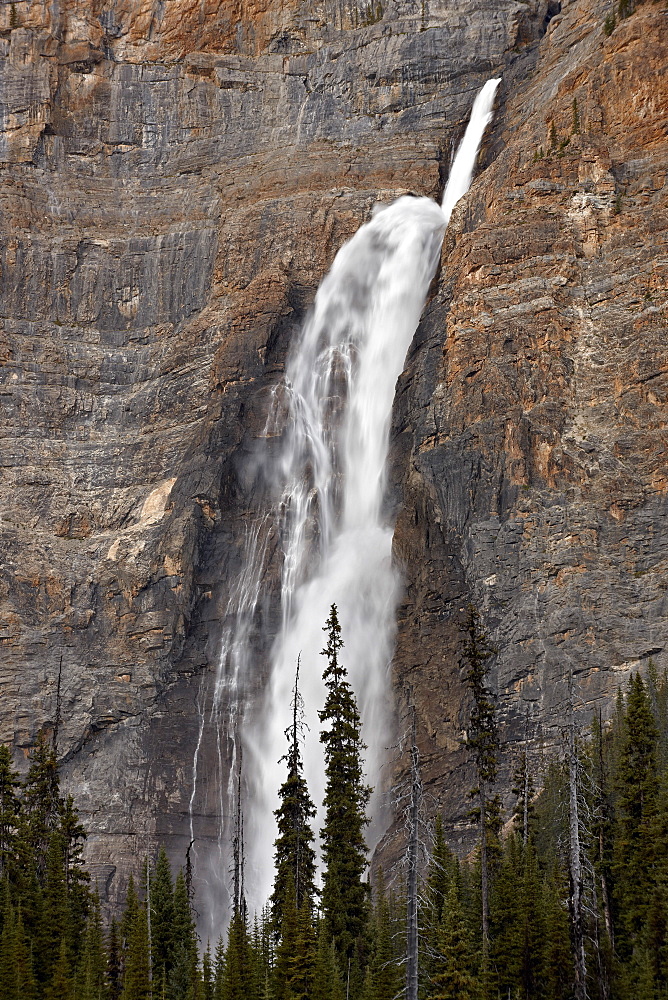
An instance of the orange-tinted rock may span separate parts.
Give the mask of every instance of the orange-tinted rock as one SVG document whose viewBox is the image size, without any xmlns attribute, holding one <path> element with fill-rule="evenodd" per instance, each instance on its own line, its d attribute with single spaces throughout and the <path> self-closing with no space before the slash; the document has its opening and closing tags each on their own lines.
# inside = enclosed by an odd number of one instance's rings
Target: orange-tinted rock
<svg viewBox="0 0 668 1000">
<path fill-rule="evenodd" d="M 367 216 L 373 203 L 409 190 L 437 196 L 476 89 L 491 73 L 504 72 L 498 114 L 484 148 L 482 172 L 446 235 L 442 271 L 397 390 L 391 480 L 397 523 L 395 549 L 406 570 L 395 672 L 400 693 L 410 681 L 416 693 L 427 782 L 466 844 L 465 791 L 471 779 L 460 742 L 467 718 L 456 648 L 460 609 L 472 598 L 484 609 L 500 653 L 496 673 L 505 738 L 523 740 L 527 706 L 535 745 L 554 745 L 564 708 L 564 670 L 574 667 L 585 706 L 606 706 L 633 666 L 665 661 L 666 331 L 666 14 L 648 1 L 606 38 L 602 1 L 573 0 L 554 18 L 557 5 L 490 0 L 445 7 L 404 1 L 381 4 L 165 3 L 19 3 L 0 7 L 0 396 L 3 407 L 0 598 L 3 605 L 0 736 L 23 750 L 55 725 L 57 675 L 62 656 L 60 752 L 91 832 L 88 850 L 111 899 L 148 839 L 166 841 L 175 858 L 185 850 L 199 687 L 214 675 L 221 618 L 255 500 L 245 460 L 263 426 L 267 391 L 281 372 L 289 342 L 338 248 Z M 195 802 L 202 837 L 216 835 L 217 803 L 214 795 Z"/>
</svg>

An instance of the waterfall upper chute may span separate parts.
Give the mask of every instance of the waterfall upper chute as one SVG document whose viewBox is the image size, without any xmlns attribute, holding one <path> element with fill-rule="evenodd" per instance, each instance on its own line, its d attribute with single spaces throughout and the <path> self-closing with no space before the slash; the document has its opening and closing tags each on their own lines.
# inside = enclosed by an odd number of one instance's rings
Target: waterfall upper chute
<svg viewBox="0 0 668 1000">
<path fill-rule="evenodd" d="M 469 124 L 456 156 L 441 207 L 429 198 L 404 196 L 388 206 L 377 206 L 370 220 L 340 250 L 318 290 L 312 310 L 290 354 L 284 379 L 274 390 L 265 435 L 272 443 L 261 456 L 262 474 L 273 498 L 272 531 L 278 535 L 282 554 L 280 631 L 274 641 L 264 707 L 243 730 L 248 790 L 246 822 L 251 904 L 262 905 L 271 890 L 273 866 L 266 844 L 273 842 L 273 815 L 283 774 L 284 739 L 297 660 L 301 653 L 301 684 L 310 731 L 305 753 L 305 772 L 314 801 L 321 802 L 324 782 L 317 713 L 324 700 L 321 656 L 324 624 L 332 602 L 338 606 L 345 647 L 342 655 L 361 710 L 369 782 L 376 785 L 386 739 L 390 694 L 389 675 L 400 581 L 391 557 L 393 527 L 384 510 L 389 431 L 394 392 L 439 259 L 443 235 L 453 206 L 469 187 L 482 135 L 490 117 L 498 80 L 487 82 L 475 101 Z M 250 533 L 248 557 L 239 585 L 231 588 L 229 615 L 238 625 L 226 628 L 210 718 L 224 726 L 226 739 L 236 741 L 250 686 L 249 631 L 262 590 L 267 534 L 263 529 Z M 221 776 L 221 803 L 226 794 Z"/>
<path fill-rule="evenodd" d="M 441 205 L 447 225 L 455 205 L 468 190 L 471 182 L 479 149 L 485 129 L 492 119 L 494 102 L 500 79 L 495 78 L 487 81 L 475 98 L 466 132 L 457 150 L 444 193 Z"/>
</svg>

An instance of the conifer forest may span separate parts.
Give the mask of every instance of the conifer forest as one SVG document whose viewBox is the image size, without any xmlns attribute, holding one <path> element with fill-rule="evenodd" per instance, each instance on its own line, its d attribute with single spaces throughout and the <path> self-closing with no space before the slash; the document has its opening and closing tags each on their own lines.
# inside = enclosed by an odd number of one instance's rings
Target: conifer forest
<svg viewBox="0 0 668 1000">
<path fill-rule="evenodd" d="M 425 815 L 416 747 L 407 797 L 406 851 L 396 871 L 369 873 L 365 832 L 370 791 L 363 770 L 359 712 L 346 672 L 337 608 L 333 605 L 325 629 L 325 703 L 320 712 L 326 771 L 323 827 L 314 830 L 315 809 L 302 770 L 302 703 L 297 666 L 274 845 L 275 878 L 272 895 L 260 913 L 250 913 L 245 900 L 243 822 L 237 824 L 230 877 L 234 903 L 230 925 L 217 941 L 201 941 L 196 931 L 198 900 L 193 898 L 190 859 L 174 874 L 164 848 L 138 862 L 120 919 L 105 922 L 83 860 L 86 835 L 72 797 L 61 792 L 54 741 L 41 740 L 33 750 L 25 779 L 18 780 L 8 747 L 0 747 L 0 998 L 8 1000 L 391 1000 L 654 1000 L 668 996 L 668 680 L 651 666 L 645 678 L 636 673 L 619 693 L 613 719 L 594 718 L 587 738 L 566 725 L 561 750 L 537 769 L 527 750 L 516 759 L 514 814 L 503 817 L 495 785 L 501 748 L 487 672 L 495 652 L 476 609 L 470 606 L 462 626 L 461 662 L 471 699 L 467 746 L 478 779 L 469 796 L 479 835 L 476 850 L 459 858 L 448 848 L 448 831 L 441 815 Z M 319 836 L 323 870 L 319 879 L 315 845 Z"/>
<path fill-rule="evenodd" d="M 0 0 L 0 1000 L 668 1000 L 668 0 Z"/>
</svg>

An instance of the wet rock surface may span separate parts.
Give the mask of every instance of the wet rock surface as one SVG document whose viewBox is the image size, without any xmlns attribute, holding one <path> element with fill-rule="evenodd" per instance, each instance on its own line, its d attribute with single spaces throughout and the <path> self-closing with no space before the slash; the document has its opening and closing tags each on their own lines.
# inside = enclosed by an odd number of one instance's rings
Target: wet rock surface
<svg viewBox="0 0 668 1000">
<path fill-rule="evenodd" d="M 504 735 L 511 746 L 529 735 L 538 755 L 554 746 L 564 717 L 566 673 L 577 675 L 582 717 L 607 706 L 632 668 L 666 662 L 666 249 L 668 164 L 665 11 L 649 1 L 605 36 L 606 4 L 584 0 L 558 5 L 511 2 L 346 4 L 198 3 L 87 5 L 70 0 L 59 7 L 21 2 L 0 7 L 0 397 L 2 401 L 0 734 L 23 758 L 39 733 L 54 730 L 61 673 L 59 752 L 90 832 L 88 852 L 109 900 L 117 898 L 137 854 L 161 840 L 181 861 L 189 841 L 193 759 L 203 697 L 215 673 L 218 639 L 247 524 L 257 513 L 248 459 L 264 423 L 267 393 L 282 371 L 289 342 L 337 249 L 367 216 L 373 203 L 409 190 L 437 197 L 476 90 L 492 73 L 504 73 L 497 117 L 483 149 L 481 174 L 451 222 L 437 283 L 398 386 L 393 432 L 391 501 L 397 517 L 395 552 L 406 573 L 394 670 L 400 706 L 410 683 L 418 705 L 426 782 L 451 822 L 453 840 L 468 845 L 465 793 L 471 779 L 460 742 L 466 724 L 457 624 L 469 599 L 481 606 L 500 653 L 495 667 Z M 202 792 L 192 804 L 201 838 L 216 838 L 218 800 Z M 213 742 L 205 728 L 200 773 L 212 768 Z"/>
</svg>

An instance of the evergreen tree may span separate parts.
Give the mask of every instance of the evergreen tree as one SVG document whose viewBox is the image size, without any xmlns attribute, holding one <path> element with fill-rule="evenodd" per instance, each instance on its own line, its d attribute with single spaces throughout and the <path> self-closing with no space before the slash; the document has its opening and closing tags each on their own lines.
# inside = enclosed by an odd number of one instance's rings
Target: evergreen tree
<svg viewBox="0 0 668 1000">
<path fill-rule="evenodd" d="M 311 911 L 316 893 L 315 878 L 315 853 L 313 847 L 313 835 L 310 822 L 315 815 L 315 807 L 310 797 L 304 776 L 300 745 L 303 708 L 303 702 L 298 688 L 299 666 L 298 660 L 292 703 L 292 722 L 285 735 L 288 741 L 288 752 L 284 758 L 288 768 L 287 778 L 279 790 L 280 807 L 275 812 L 278 828 L 278 837 L 275 843 L 275 880 L 271 901 L 273 921 L 276 935 L 280 933 L 283 921 L 288 885 L 292 884 L 295 895 L 295 907 L 298 912 L 305 901 Z"/>
<path fill-rule="evenodd" d="M 445 901 L 453 884 L 458 884 L 460 874 L 458 860 L 446 843 L 442 819 L 440 812 L 436 818 L 432 851 L 427 875 L 426 896 L 422 921 L 425 930 L 427 949 L 433 951 L 437 932 L 441 922 Z"/>
<path fill-rule="evenodd" d="M 124 955 L 123 983 L 120 1000 L 150 1000 L 151 995 L 148 928 L 146 908 L 139 900 L 134 889 L 134 881 L 130 878 L 126 908 L 123 919 Z"/>
<path fill-rule="evenodd" d="M 435 952 L 428 992 L 428 1000 L 479 1000 L 482 993 L 474 972 L 475 962 L 473 945 L 468 933 L 458 897 L 456 884 L 452 883 L 447 893 L 436 935 Z"/>
<path fill-rule="evenodd" d="M 60 785 L 57 760 L 54 749 L 41 735 L 31 754 L 29 769 L 22 790 L 22 811 L 23 825 L 21 833 L 24 850 L 23 867 L 36 865 L 39 880 L 42 881 L 46 872 L 48 854 L 53 832 L 58 828 L 63 805 L 63 801 L 60 794 Z"/>
<path fill-rule="evenodd" d="M 107 946 L 107 994 L 108 1000 L 119 1000 L 122 986 L 122 970 L 121 945 L 118 926 L 115 919 L 112 919 L 109 931 Z"/>
<path fill-rule="evenodd" d="M 236 907 L 228 931 L 228 939 L 219 973 L 217 972 L 215 998 L 222 1000 L 258 1000 L 255 990 L 255 966 L 245 913 L 242 908 Z"/>
<path fill-rule="evenodd" d="M 9 1000 L 17 1000 L 16 994 L 18 975 L 16 956 L 15 914 L 10 899 L 8 883 L 5 878 L 2 888 L 2 932 L 0 936 L 0 997 L 5 997 Z"/>
<path fill-rule="evenodd" d="M 68 920 L 68 943 L 73 961 L 78 954 L 81 943 L 86 933 L 87 921 L 91 903 L 90 878 L 85 866 L 83 851 L 86 838 L 86 831 L 80 820 L 72 795 L 67 795 L 60 803 L 58 829 L 62 851 L 62 872 L 67 900 Z"/>
<path fill-rule="evenodd" d="M 16 994 L 17 1000 L 37 1000 L 37 985 L 34 975 L 31 951 L 25 930 L 20 907 L 16 916 L 15 934 L 15 948 L 17 979 L 17 990 Z"/>
<path fill-rule="evenodd" d="M 99 901 L 96 896 L 89 912 L 78 973 L 76 979 L 76 1000 L 103 1000 L 106 996 L 106 982 L 107 964 L 104 946 Z"/>
<path fill-rule="evenodd" d="M 47 854 L 42 913 L 40 921 L 34 932 L 36 971 L 38 980 L 43 983 L 49 982 L 54 964 L 59 958 L 59 946 L 63 941 L 67 948 L 68 969 L 67 976 L 71 974 L 71 960 L 76 940 L 71 920 L 64 874 L 63 841 L 61 834 L 56 830 L 51 835 Z"/>
<path fill-rule="evenodd" d="M 401 965 L 401 956 L 398 952 L 397 944 L 404 937 L 399 931 L 397 915 L 394 911 L 393 900 L 386 894 L 383 874 L 380 870 L 375 887 L 375 899 L 371 924 L 371 945 L 370 956 L 365 978 L 363 1000 L 392 1000 L 402 992 L 403 978 Z"/>
<path fill-rule="evenodd" d="M 151 909 L 151 948 L 154 978 L 158 983 L 171 969 L 174 953 L 174 888 L 172 882 L 171 867 L 165 850 L 162 846 L 159 851 L 154 872 L 151 877 L 150 905 Z"/>
<path fill-rule="evenodd" d="M 559 871 L 558 864 L 554 860 L 548 867 L 542 880 L 542 907 L 544 932 L 539 967 L 537 971 L 542 985 L 541 996 L 545 1000 L 569 1000 L 572 996 L 572 964 L 567 902 L 568 891 L 564 873 Z"/>
<path fill-rule="evenodd" d="M 617 764 L 615 779 L 617 794 L 614 857 L 615 893 L 624 934 L 617 943 L 623 957 L 630 957 L 634 947 L 639 944 L 653 887 L 654 851 L 652 827 L 656 817 L 658 788 L 657 757 L 658 733 L 645 687 L 639 673 L 631 677 L 626 701 L 625 732 Z"/>
<path fill-rule="evenodd" d="M 312 929 L 310 906 L 307 897 L 302 902 L 301 907 L 297 908 L 295 887 L 289 871 L 287 890 L 283 903 L 283 918 L 280 943 L 277 948 L 273 979 L 273 994 L 276 1000 L 305 1000 L 309 996 L 314 973 L 315 957 L 315 937 Z"/>
<path fill-rule="evenodd" d="M 311 1000 L 344 1000 L 345 992 L 335 945 L 330 935 L 326 922 L 322 918 L 319 923 L 318 932 L 316 957 Z"/>
<path fill-rule="evenodd" d="M 325 705 L 318 717 L 329 726 L 321 732 L 320 739 L 324 746 L 326 783 L 324 804 L 325 818 L 321 834 L 324 867 L 321 902 L 323 914 L 338 953 L 346 963 L 352 959 L 356 942 L 364 930 L 368 917 L 368 886 L 361 880 L 367 866 L 363 831 L 367 821 L 365 811 L 371 792 L 364 782 L 362 759 L 364 747 L 361 737 L 361 723 L 354 694 L 346 678 L 348 674 L 339 661 L 339 652 L 343 645 L 336 606 L 332 605 L 329 617 L 324 629 L 327 633 L 327 642 L 323 651 L 328 663 L 323 675 L 327 691 Z"/>
<path fill-rule="evenodd" d="M 6 874 L 11 875 L 15 866 L 18 833 L 20 820 L 20 806 L 18 792 L 20 784 L 18 774 L 13 767 L 9 747 L 0 744 L 0 878 Z"/>
<path fill-rule="evenodd" d="M 215 985 L 214 970 L 211 954 L 210 944 L 208 942 L 207 947 L 202 959 L 202 995 L 201 1000 L 214 1000 L 214 989 Z"/>
<path fill-rule="evenodd" d="M 499 819 L 499 801 L 492 791 L 498 774 L 499 741 L 496 723 L 494 699 L 487 686 L 489 667 L 488 661 L 496 652 L 487 634 L 481 626 L 479 613 L 473 605 L 469 605 L 463 630 L 465 635 L 463 650 L 464 658 L 468 665 L 466 680 L 472 696 L 472 706 L 467 741 L 476 768 L 477 784 L 470 794 L 479 803 L 474 813 L 478 820 L 480 833 L 481 897 L 483 950 L 488 948 L 490 923 L 489 910 L 489 840 L 496 837 Z"/>
<path fill-rule="evenodd" d="M 74 995 L 70 964 L 67 944 L 64 935 L 61 939 L 57 958 L 48 984 L 44 992 L 44 1000 L 79 1000 Z"/>
<path fill-rule="evenodd" d="M 197 936 L 185 878 L 183 871 L 179 871 L 174 886 L 172 931 L 173 935 L 173 946 L 170 971 L 167 977 L 170 988 L 170 1000 L 190 1000 L 190 995 L 195 995 L 197 982 L 198 954 Z"/>
<path fill-rule="evenodd" d="M 222 935 L 218 940 L 214 954 L 213 977 L 213 986 L 214 1000 L 224 1000 L 226 988 L 225 977 L 225 959 L 226 945 Z"/>
<path fill-rule="evenodd" d="M 538 994 L 540 983 L 539 971 L 545 937 L 543 925 L 543 904 L 540 874 L 535 850 L 531 840 L 525 848 L 518 835 L 513 833 L 506 841 L 503 863 L 497 877 L 494 895 L 493 918 L 494 933 L 491 948 L 498 974 L 497 983 L 502 996 L 513 988 L 521 1000 L 529 1000 Z"/>
</svg>

